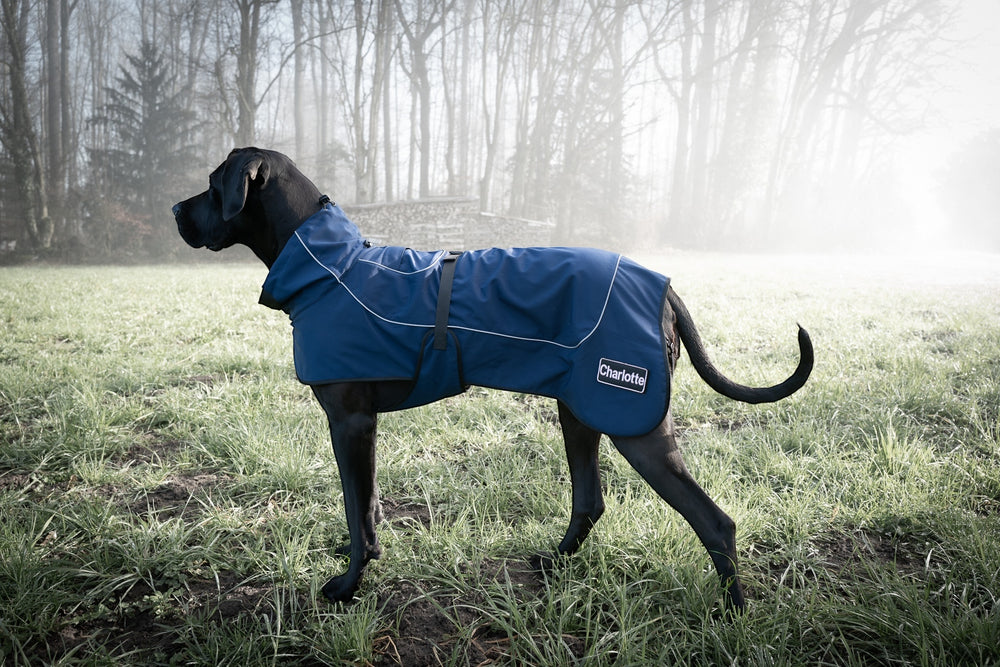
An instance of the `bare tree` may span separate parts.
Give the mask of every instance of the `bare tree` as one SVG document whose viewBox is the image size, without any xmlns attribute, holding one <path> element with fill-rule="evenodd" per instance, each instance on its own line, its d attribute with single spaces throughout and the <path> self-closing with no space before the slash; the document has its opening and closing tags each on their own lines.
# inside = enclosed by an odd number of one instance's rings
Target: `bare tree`
<svg viewBox="0 0 1000 667">
<path fill-rule="evenodd" d="M 60 54 L 61 40 L 60 35 L 62 24 L 60 0 L 47 0 L 45 12 L 46 19 L 44 40 L 46 65 L 45 136 L 47 147 L 47 179 L 53 195 L 58 196 L 63 188 L 65 168 L 62 114 L 63 110 L 62 95 L 69 92 L 62 88 L 63 79 L 62 72 L 63 61 Z"/>
<path fill-rule="evenodd" d="M 415 0 L 415 7 L 411 7 L 412 17 L 407 18 L 407 10 L 400 0 L 394 0 L 400 28 L 409 46 L 408 54 L 410 67 L 408 73 L 419 116 L 418 148 L 420 157 L 419 180 L 419 198 L 427 198 L 430 194 L 431 124 L 431 82 L 428 68 L 430 53 L 433 47 L 430 40 L 444 24 L 446 18 L 453 8 L 456 0 Z"/>
<path fill-rule="evenodd" d="M 379 0 L 379 14 L 378 47 L 383 70 L 381 74 L 382 92 L 382 119 L 384 186 L 384 196 L 386 201 L 393 201 L 395 197 L 395 191 L 394 146 L 392 141 L 393 129 L 391 109 L 393 105 L 392 94 L 392 62 L 395 52 L 395 36 L 393 16 L 394 12 L 391 0 Z"/>
<path fill-rule="evenodd" d="M 66 180 L 60 187 L 60 196 L 65 196 L 70 184 L 76 184 L 76 150 L 78 143 L 78 131 L 74 124 L 72 99 L 73 95 L 70 72 L 71 54 L 70 29 L 71 17 L 78 4 L 78 0 L 60 0 L 60 41 L 59 52 L 60 98 L 61 144 L 60 151 L 63 162 L 63 171 Z"/>
<path fill-rule="evenodd" d="M 479 187 L 480 209 L 489 210 L 493 202 L 491 197 L 498 155 L 501 149 L 502 131 L 505 121 L 504 113 L 509 74 L 518 45 L 517 36 L 525 0 L 503 0 L 498 4 L 488 1 L 482 2 L 481 15 L 483 39 L 480 53 L 481 103 L 483 119 L 483 164 Z"/>
<path fill-rule="evenodd" d="M 254 143 L 256 135 L 257 113 L 260 103 L 257 91 L 257 79 L 260 60 L 261 30 L 264 19 L 263 13 L 268 5 L 275 5 L 279 0 L 230 0 L 238 16 L 238 41 L 235 47 L 236 83 L 234 92 L 237 110 L 234 137 L 237 145 L 244 146 Z M 226 89 L 221 68 L 216 69 L 220 89 Z"/>
<path fill-rule="evenodd" d="M 376 178 L 378 99 L 383 92 L 381 82 L 376 87 L 369 82 L 383 75 L 385 51 L 377 41 L 378 27 L 384 9 L 381 2 L 375 8 L 360 0 L 356 0 L 348 5 L 331 0 L 328 5 L 332 31 L 344 37 L 336 41 L 336 47 L 324 55 L 336 76 L 335 90 L 342 103 L 341 116 L 348 148 L 348 160 L 352 165 L 355 202 L 362 203 L 373 201 Z"/>
<path fill-rule="evenodd" d="M 304 106 L 304 87 L 305 60 L 303 46 L 305 39 L 305 31 L 303 11 L 303 0 L 291 0 L 290 4 L 294 46 L 293 79 L 292 87 L 293 91 L 293 120 L 295 155 L 302 155 L 304 151 L 305 131 Z"/>
<path fill-rule="evenodd" d="M 4 58 L 9 84 L 9 99 L 0 104 L 0 138 L 11 160 L 15 192 L 22 210 L 26 235 L 33 249 L 46 249 L 51 247 L 54 229 L 48 213 L 46 180 L 42 165 L 37 133 L 33 123 L 36 115 L 31 111 L 27 90 L 27 51 L 29 16 L 31 6 L 28 0 L 0 0 L 0 21 L 2 25 L 4 41 Z"/>
<path fill-rule="evenodd" d="M 788 232 L 787 222 L 803 218 L 806 207 L 832 212 L 831 202 L 843 200 L 839 193 L 859 185 L 844 174 L 860 172 L 859 158 L 867 136 L 901 133 L 913 128 L 911 122 L 897 114 L 894 119 L 886 115 L 886 107 L 895 108 L 903 86 L 910 85 L 917 72 L 925 71 L 936 54 L 931 44 L 951 17 L 939 0 L 856 0 L 813 0 L 808 6 L 794 63 L 796 72 L 770 171 L 766 219 L 773 230 Z M 868 156 L 877 157 L 877 149 Z"/>
</svg>

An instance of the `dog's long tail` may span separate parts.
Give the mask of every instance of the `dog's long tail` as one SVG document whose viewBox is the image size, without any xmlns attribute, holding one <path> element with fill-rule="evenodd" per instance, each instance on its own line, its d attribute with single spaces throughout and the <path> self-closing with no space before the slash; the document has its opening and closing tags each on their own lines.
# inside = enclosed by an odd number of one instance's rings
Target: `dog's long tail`
<svg viewBox="0 0 1000 667">
<path fill-rule="evenodd" d="M 736 383 L 724 376 L 711 362 L 691 316 L 684 304 L 671 287 L 667 289 L 667 299 L 676 314 L 678 332 L 694 367 L 701 378 L 715 391 L 729 398 L 743 402 L 756 404 L 777 401 L 790 395 L 802 387 L 810 375 L 814 361 L 813 348 L 807 331 L 799 325 L 798 336 L 800 359 L 797 367 L 791 376 L 777 385 L 762 388 L 750 387 Z"/>
</svg>

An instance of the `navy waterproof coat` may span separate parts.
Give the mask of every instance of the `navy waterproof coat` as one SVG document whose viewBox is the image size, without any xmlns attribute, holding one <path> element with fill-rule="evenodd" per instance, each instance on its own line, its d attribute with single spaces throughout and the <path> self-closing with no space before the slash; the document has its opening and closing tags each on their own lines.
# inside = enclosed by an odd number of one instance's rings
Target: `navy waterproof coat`
<svg viewBox="0 0 1000 667">
<path fill-rule="evenodd" d="M 622 256 L 601 250 L 574 248 L 495 248 L 459 253 L 415 251 L 404 247 L 370 246 L 338 206 L 329 203 L 299 227 L 275 261 L 263 285 L 261 303 L 288 312 L 293 328 L 295 370 L 300 381 L 310 386 L 349 381 L 405 380 L 411 388 L 403 399 L 377 406 L 379 412 L 413 407 L 463 392 L 470 384 L 543 395 L 562 400 L 582 423 L 608 435 L 635 436 L 651 431 L 663 420 L 668 406 L 670 383 L 662 324 L 662 310 L 669 279 Z"/>
</svg>

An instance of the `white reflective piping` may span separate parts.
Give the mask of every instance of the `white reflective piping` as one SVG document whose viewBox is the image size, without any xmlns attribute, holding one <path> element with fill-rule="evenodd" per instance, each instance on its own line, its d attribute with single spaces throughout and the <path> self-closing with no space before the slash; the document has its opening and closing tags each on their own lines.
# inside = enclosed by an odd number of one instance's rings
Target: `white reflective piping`
<svg viewBox="0 0 1000 667">
<path fill-rule="evenodd" d="M 360 262 L 364 262 L 375 266 L 382 269 L 403 275 L 412 275 L 426 271 L 428 271 L 436 267 L 445 253 L 445 251 L 439 251 L 438 255 L 433 263 L 424 268 L 408 272 L 399 270 L 375 261 L 361 258 L 356 261 Z"/>
<path fill-rule="evenodd" d="M 325 270 L 335 277 L 339 283 L 340 281 L 340 275 L 335 271 L 321 262 L 312 252 L 311 250 L 301 237 L 297 229 L 294 233 L 300 243 L 313 260 Z"/>
<path fill-rule="evenodd" d="M 593 335 L 603 321 L 620 265 L 622 255 L 618 254 L 615 269 L 605 297 L 600 316 L 594 326 L 580 341 L 573 345 L 564 344 L 549 340 L 519 336 L 449 324 L 448 328 L 522 341 L 548 344 L 567 349 L 574 349 L 579 347 Z M 311 251 L 296 231 L 295 236 L 315 262 L 334 277 L 353 299 L 365 310 L 379 320 L 394 325 L 427 329 L 434 328 L 434 324 L 419 324 L 395 321 L 387 318 L 375 312 L 354 294 L 335 271 L 321 262 Z M 360 260 L 389 270 L 393 269 L 369 260 Z M 435 263 L 427 268 L 434 268 L 440 261 L 443 250 Z"/>
<path fill-rule="evenodd" d="M 373 316 L 385 322 L 396 325 L 419 328 L 433 328 L 434 324 L 425 325 L 393 321 L 382 316 L 368 308 L 350 289 L 341 279 L 341 277 L 332 269 L 319 260 L 311 251 L 296 230 L 295 234 L 300 243 L 314 261 L 325 270 L 331 274 L 338 282 L 358 304 Z"/>
<path fill-rule="evenodd" d="M 619 254 L 616 265 L 602 308 L 600 316 L 594 327 L 580 341 L 573 345 L 564 344 L 549 340 L 517 336 L 456 325 L 449 325 L 449 328 L 458 329 L 466 331 L 528 342 L 546 343 L 566 349 L 574 349 L 579 347 L 591 337 L 599 327 L 605 314 L 610 298 L 611 291 L 613 288 L 622 256 Z"/>
</svg>

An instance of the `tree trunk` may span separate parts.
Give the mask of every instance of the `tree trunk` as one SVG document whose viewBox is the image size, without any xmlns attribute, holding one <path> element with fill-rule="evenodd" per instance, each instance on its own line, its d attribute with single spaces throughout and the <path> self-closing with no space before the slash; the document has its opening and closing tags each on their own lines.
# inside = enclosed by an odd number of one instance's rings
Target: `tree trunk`
<svg viewBox="0 0 1000 667">
<path fill-rule="evenodd" d="M 61 136 L 61 152 L 63 159 L 63 168 L 65 172 L 66 183 L 60 186 L 60 196 L 64 197 L 68 189 L 76 183 L 76 161 L 72 158 L 76 151 L 78 139 L 75 135 L 71 102 L 72 93 L 69 74 L 70 42 L 69 32 L 71 15 L 77 5 L 76 0 L 71 4 L 66 0 L 61 0 L 60 23 L 60 96 L 61 110 L 60 114 L 62 127 Z"/>
<path fill-rule="evenodd" d="M 61 115 L 63 107 L 61 86 L 63 79 L 61 71 L 62 61 L 60 50 L 61 43 L 60 32 L 62 24 L 60 0 L 47 0 L 45 12 L 46 17 L 45 28 L 46 93 L 45 116 L 45 135 L 47 178 L 54 196 L 60 194 L 64 179 L 63 126 Z"/>
<path fill-rule="evenodd" d="M 542 124 L 541 114 L 548 111 L 543 96 L 551 94 L 545 72 L 546 64 L 543 58 L 545 40 L 554 38 L 554 30 L 547 30 L 549 20 L 553 23 L 558 12 L 557 2 L 551 8 L 547 3 L 536 0 L 532 4 L 531 29 L 525 63 L 517 72 L 521 82 L 515 81 L 517 117 L 515 127 L 515 145 L 510 172 L 510 197 L 509 210 L 516 216 L 528 217 L 532 213 L 528 211 L 530 162 L 538 158 L 532 153 L 544 153 L 544 149 L 534 139 L 543 131 L 538 127 Z M 546 127 L 547 134 L 551 127 Z"/>
<path fill-rule="evenodd" d="M 444 159 L 446 174 L 446 194 L 454 197 L 456 189 L 456 127 L 457 123 L 456 114 L 455 90 L 457 82 L 453 78 L 459 68 L 448 62 L 448 49 L 447 30 L 440 41 L 440 59 L 442 75 L 442 90 L 445 107 L 445 144 Z"/>
<path fill-rule="evenodd" d="M 368 173 L 370 169 L 366 119 L 364 109 L 365 85 L 367 81 L 364 59 L 365 51 L 364 45 L 368 25 L 365 14 L 367 3 L 360 0 L 354 0 L 353 7 L 355 40 L 352 87 L 351 120 L 353 126 L 355 199 L 356 203 L 369 203 L 373 194 L 368 190 L 369 182 Z"/>
<path fill-rule="evenodd" d="M 375 58 L 373 78 L 370 85 L 371 97 L 368 112 L 368 138 L 366 144 L 365 168 L 367 179 L 366 189 L 372 199 L 376 198 L 378 190 L 378 178 L 379 120 L 380 114 L 389 114 L 382 97 L 386 92 L 385 80 L 387 76 L 391 54 L 389 41 L 391 32 L 388 25 L 391 20 L 391 9 L 390 0 L 379 0 L 375 32 Z M 385 134 L 382 141 L 388 142 L 390 135 Z"/>
<path fill-rule="evenodd" d="M 670 192 L 669 222 L 671 230 L 676 237 L 674 240 L 689 241 L 693 238 L 688 219 L 690 210 L 689 169 L 691 116 L 691 98 L 693 78 L 691 59 L 693 37 L 693 20 L 689 3 L 685 3 L 683 13 L 684 30 L 680 40 L 681 52 L 681 84 L 677 102 L 677 122 Z"/>
<path fill-rule="evenodd" d="M 393 0 L 402 30 L 410 47 L 411 65 L 410 77 L 413 103 L 417 106 L 418 124 L 418 133 L 414 143 L 418 144 L 419 156 L 419 198 L 430 197 L 431 131 L 431 86 L 428 68 L 428 40 L 443 25 L 456 0 L 433 0 L 429 9 L 420 1 L 415 9 L 417 16 L 412 20 L 407 20 L 400 0 Z"/>
<path fill-rule="evenodd" d="M 295 159 L 302 159 L 304 152 L 305 127 L 303 91 L 305 67 L 305 59 L 303 55 L 304 30 L 303 11 L 303 0 L 291 0 L 290 4 L 294 43 L 293 70 L 293 112 Z"/>
<path fill-rule="evenodd" d="M 414 69 L 417 73 L 417 77 L 420 123 L 420 159 L 419 198 L 424 199 L 430 196 L 430 187 L 429 183 L 431 150 L 430 83 L 426 63 L 426 55 L 421 52 L 418 57 L 415 53 Z"/>
<path fill-rule="evenodd" d="M 390 95 L 392 91 L 390 63 L 394 38 L 391 0 L 380 0 L 380 34 L 382 39 L 383 59 L 385 71 L 382 81 L 383 89 L 383 108 L 382 112 L 383 132 L 383 158 L 385 201 L 390 202 L 395 200 L 395 175 L 392 136 L 392 113 L 393 105 Z"/>
<path fill-rule="evenodd" d="M 320 103 L 316 115 L 315 135 L 319 149 L 318 153 L 317 178 L 328 188 L 331 197 L 337 197 L 334 187 L 336 174 L 333 142 L 330 136 L 330 114 L 324 110 L 330 94 L 330 59 L 322 56 L 313 60 L 313 87 L 318 91 Z M 318 44 L 321 54 L 334 51 L 328 33 L 332 24 L 324 2 L 317 2 L 316 7 L 318 28 L 320 35 Z"/>
<path fill-rule="evenodd" d="M 704 11 L 698 60 L 694 73 L 693 96 L 694 107 L 693 130 L 689 167 L 690 181 L 690 202 L 686 224 L 691 225 L 699 242 L 717 241 L 718 226 L 708 217 L 709 167 L 709 154 L 712 127 L 715 121 L 713 110 L 714 62 L 716 58 L 716 28 L 719 10 L 717 0 L 704 0 Z"/>
<path fill-rule="evenodd" d="M 490 24 L 490 14 L 485 10 L 482 18 L 483 32 L 483 42 L 481 50 L 481 86 L 485 150 L 479 188 L 480 210 L 489 211 L 492 205 L 491 196 L 496 160 L 502 136 L 504 100 L 508 73 L 516 40 L 516 24 L 509 18 L 505 19 L 498 16 L 495 23 Z M 492 91 L 489 86 L 488 65 L 488 38 L 492 29 L 496 29 L 496 56 Z M 509 17 L 510 13 L 504 13 Z"/>
<path fill-rule="evenodd" d="M 608 205 L 619 204 L 622 200 L 624 172 L 624 115 L 625 79 L 626 75 L 623 57 L 623 47 L 625 16 L 627 9 L 627 0 L 616 0 L 614 15 L 609 35 L 608 52 L 611 65 L 611 87 L 609 94 L 610 109 L 608 156 L 605 175 L 604 203 Z"/>
<path fill-rule="evenodd" d="M 257 105 L 256 98 L 257 54 L 262 0 L 236 0 L 240 16 L 236 87 L 238 109 L 235 139 L 238 146 L 248 146 L 253 144 L 256 136 L 256 119 Z"/>
<path fill-rule="evenodd" d="M 471 105 L 470 78 L 471 41 L 470 37 L 473 19 L 474 0 L 465 0 L 462 24 L 457 120 L 458 152 L 457 176 L 458 182 L 457 186 L 463 195 L 469 195 L 470 169 L 469 165 L 470 143 L 470 122 L 473 112 Z"/>
<path fill-rule="evenodd" d="M 26 235 L 32 247 L 37 250 L 48 249 L 52 244 L 53 228 L 48 212 L 45 174 L 42 168 L 36 132 L 32 124 L 33 116 L 28 101 L 26 77 L 26 49 L 29 3 L 25 0 L 0 0 L 0 11 L 2 15 L 2 26 L 8 49 L 7 66 L 10 88 L 10 107 L 3 109 L 2 130 L 3 143 L 10 156 L 17 195 L 22 207 Z"/>
</svg>

